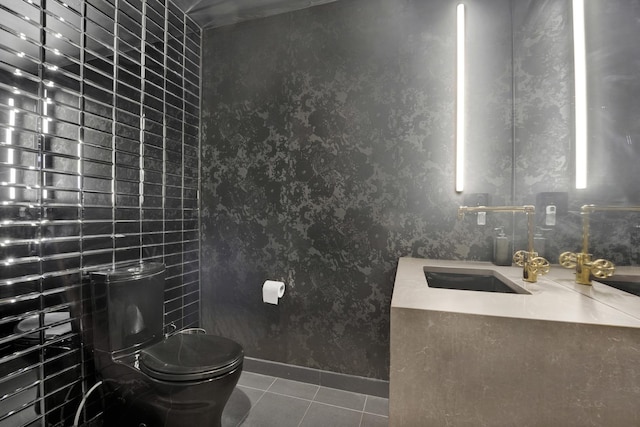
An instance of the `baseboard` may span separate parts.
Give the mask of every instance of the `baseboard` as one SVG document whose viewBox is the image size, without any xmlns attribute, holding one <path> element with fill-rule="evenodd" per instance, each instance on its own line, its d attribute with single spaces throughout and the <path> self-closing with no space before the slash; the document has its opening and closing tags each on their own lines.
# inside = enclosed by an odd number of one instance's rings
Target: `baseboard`
<svg viewBox="0 0 640 427">
<path fill-rule="evenodd" d="M 243 367 L 244 371 L 283 378 L 314 384 L 326 387 L 386 398 L 389 396 L 389 381 L 345 374 L 288 364 L 249 357 L 245 357 Z"/>
</svg>

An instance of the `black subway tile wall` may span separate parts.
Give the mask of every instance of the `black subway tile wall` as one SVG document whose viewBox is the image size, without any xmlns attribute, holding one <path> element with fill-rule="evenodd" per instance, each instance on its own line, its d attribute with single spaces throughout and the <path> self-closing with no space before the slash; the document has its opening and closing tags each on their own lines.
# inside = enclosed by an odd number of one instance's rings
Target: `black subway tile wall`
<svg viewBox="0 0 640 427">
<path fill-rule="evenodd" d="M 70 425 L 82 396 L 95 377 L 83 332 L 90 294 L 86 278 L 87 270 L 143 260 L 163 262 L 167 267 L 164 313 L 166 325 L 173 324 L 179 329 L 198 325 L 200 308 L 199 205 L 198 199 L 199 171 L 200 28 L 178 8 L 165 0 L 13 0 L 0 3 L 0 426 Z"/>
</svg>

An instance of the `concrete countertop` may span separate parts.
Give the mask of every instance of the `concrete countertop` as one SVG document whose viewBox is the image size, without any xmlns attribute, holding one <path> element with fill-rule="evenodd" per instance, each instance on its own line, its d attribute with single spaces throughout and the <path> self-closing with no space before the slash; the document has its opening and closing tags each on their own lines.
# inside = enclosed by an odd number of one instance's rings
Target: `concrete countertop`
<svg viewBox="0 0 640 427">
<path fill-rule="evenodd" d="M 472 314 L 491 316 L 603 325 L 622 327 L 640 328 L 640 297 L 624 292 L 596 282 L 593 286 L 577 285 L 573 280 L 574 276 L 572 271 L 553 264 L 549 274 L 539 277 L 537 283 L 529 283 L 522 280 L 522 268 L 514 266 L 510 267 L 497 266 L 487 262 L 436 260 L 404 257 L 399 259 L 391 305 L 392 309 L 413 309 Z M 502 278 L 528 291 L 531 294 L 511 294 L 432 288 L 428 287 L 423 268 L 427 266 L 453 270 L 461 268 L 497 273 Z M 623 274 L 640 274 L 640 269 L 631 267 L 618 269 Z"/>
</svg>

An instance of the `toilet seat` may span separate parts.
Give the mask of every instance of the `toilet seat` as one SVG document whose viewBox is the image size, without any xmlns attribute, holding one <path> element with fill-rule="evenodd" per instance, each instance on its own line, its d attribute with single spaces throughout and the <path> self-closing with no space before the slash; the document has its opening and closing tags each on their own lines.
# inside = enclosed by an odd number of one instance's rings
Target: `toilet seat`
<svg viewBox="0 0 640 427">
<path fill-rule="evenodd" d="M 182 334 L 178 333 L 141 351 L 140 356 L 140 369 L 149 376 L 159 380 L 180 382 L 210 379 L 229 373 L 243 364 L 243 350 L 239 344 L 229 339 L 219 336 L 199 334 Z"/>
</svg>

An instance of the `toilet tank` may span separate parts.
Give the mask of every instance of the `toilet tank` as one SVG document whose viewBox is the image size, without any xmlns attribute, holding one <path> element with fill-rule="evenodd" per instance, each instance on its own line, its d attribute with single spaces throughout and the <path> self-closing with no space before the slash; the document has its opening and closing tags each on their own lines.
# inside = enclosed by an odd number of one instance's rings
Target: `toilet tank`
<svg viewBox="0 0 640 427">
<path fill-rule="evenodd" d="M 146 262 L 103 271 L 91 272 L 93 343 L 94 349 L 109 352 L 115 356 L 128 353 L 163 340 L 163 323 L 165 267 L 163 264 Z"/>
</svg>

